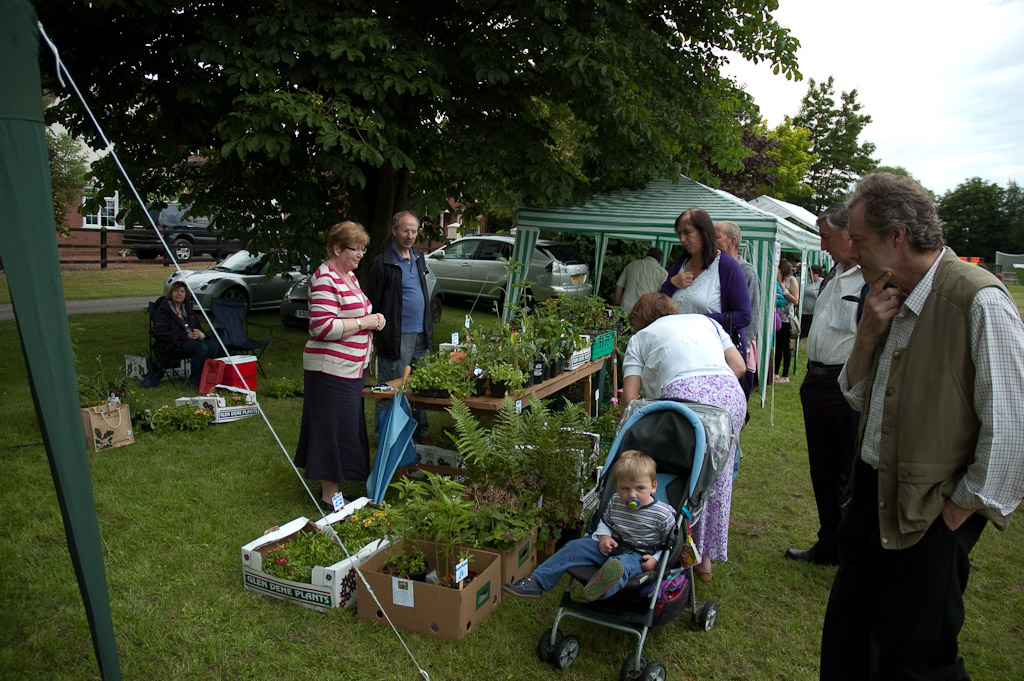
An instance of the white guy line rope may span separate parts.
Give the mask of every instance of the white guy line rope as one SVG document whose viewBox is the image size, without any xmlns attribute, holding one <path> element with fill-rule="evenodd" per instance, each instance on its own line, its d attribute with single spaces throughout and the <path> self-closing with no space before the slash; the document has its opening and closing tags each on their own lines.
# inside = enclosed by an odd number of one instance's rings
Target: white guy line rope
<svg viewBox="0 0 1024 681">
<path fill-rule="evenodd" d="M 181 276 L 182 271 L 172 251 L 154 221 L 134 183 L 118 157 L 115 146 L 108 138 L 67 68 L 62 61 L 57 47 L 46 33 L 41 22 L 37 21 L 37 26 L 41 37 L 46 42 L 54 56 L 58 80 L 62 86 L 67 87 L 64 81 L 65 76 L 109 152 L 121 174 L 148 220 L 180 278 L 185 284 L 225 356 L 230 356 L 227 348 L 205 310 L 186 279 Z M 250 390 L 246 379 L 236 367 L 235 372 L 246 390 L 252 397 L 259 413 L 282 453 L 313 502 L 322 519 L 326 520 L 326 515 L 285 448 L 272 424 L 260 404 L 254 390 Z M 401 635 L 388 616 L 382 604 L 358 567 L 355 567 L 357 573 L 420 674 L 427 681 L 431 678 L 418 662 Z M 341 542 L 331 525 L 325 522 L 325 529 L 332 538 L 339 543 L 347 556 L 352 556 Z"/>
</svg>

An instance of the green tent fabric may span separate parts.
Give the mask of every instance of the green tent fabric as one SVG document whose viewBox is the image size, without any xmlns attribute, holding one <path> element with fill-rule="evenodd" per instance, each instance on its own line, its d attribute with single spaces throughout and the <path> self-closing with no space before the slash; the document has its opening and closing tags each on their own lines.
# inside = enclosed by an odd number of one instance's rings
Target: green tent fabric
<svg viewBox="0 0 1024 681">
<path fill-rule="evenodd" d="M 782 250 L 801 253 L 803 262 L 811 264 L 827 263 L 827 256 L 820 252 L 820 239 L 815 232 L 741 200 L 729 193 L 711 188 L 684 176 L 675 179 L 654 179 L 644 189 L 613 192 L 595 196 L 584 204 L 522 208 L 517 215 L 517 235 L 541 230 L 595 234 L 596 264 L 592 281 L 600 282 L 605 251 L 609 239 L 653 240 L 666 254 L 679 242 L 673 224 L 678 215 L 689 208 L 698 207 L 707 210 L 715 222 L 729 220 L 739 225 L 743 233 L 741 252 L 755 267 L 761 281 L 762 298 L 761 327 L 758 331 L 758 366 L 763 407 L 771 358 L 766 351 L 774 334 L 774 286 L 776 267 Z"/>
<path fill-rule="evenodd" d="M 78 398 L 78 389 L 59 266 L 48 159 L 42 112 L 42 94 L 39 71 L 39 46 L 35 9 L 25 0 L 0 0 L 0 90 L 5 94 L 0 100 L 0 210 L 6 221 L 0 232 L 0 254 L 6 273 L 38 419 L 64 521 L 66 537 L 93 638 L 94 649 L 103 680 L 122 679 L 114 637 L 99 531 Z"/>
</svg>

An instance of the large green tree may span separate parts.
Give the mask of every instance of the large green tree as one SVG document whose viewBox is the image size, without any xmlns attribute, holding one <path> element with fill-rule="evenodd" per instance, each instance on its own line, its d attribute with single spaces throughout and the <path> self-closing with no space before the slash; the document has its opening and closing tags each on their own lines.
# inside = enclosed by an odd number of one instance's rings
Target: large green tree
<svg viewBox="0 0 1024 681">
<path fill-rule="evenodd" d="M 810 78 L 808 90 L 801 103 L 800 110 L 792 124 L 809 130 L 812 144 L 811 151 L 817 156 L 805 180 L 813 190 L 812 197 L 799 203 L 816 214 L 826 207 L 843 199 L 855 181 L 873 169 L 878 164 L 871 156 L 875 150 L 874 143 L 858 141 L 862 132 L 871 121 L 870 115 L 860 113 L 863 107 L 857 100 L 857 89 L 841 93 L 838 107 L 835 99 L 834 79 L 831 75 L 827 80 L 817 83 Z"/>
<path fill-rule="evenodd" d="M 1016 181 L 1010 180 L 1007 185 L 1005 201 L 1005 209 L 1008 226 L 1008 233 L 1005 245 L 999 247 L 1000 251 L 1019 254 L 1024 252 L 1024 191 Z"/>
<path fill-rule="evenodd" d="M 1010 228 L 1006 207 L 1006 190 L 994 183 L 988 183 L 978 177 L 972 177 L 943 195 L 938 204 L 938 213 L 945 224 L 944 231 L 946 243 L 960 256 L 977 256 L 988 262 L 994 262 L 996 250 L 1007 251 Z"/>
<path fill-rule="evenodd" d="M 84 145 L 66 131 L 47 128 L 46 133 L 53 198 L 55 223 L 58 234 L 62 236 L 68 235 L 70 226 L 67 219 L 68 211 L 78 206 L 89 177 L 89 166 Z"/>
<path fill-rule="evenodd" d="M 796 40 L 771 17 L 778 0 L 697 0 L 685 3 L 626 0 L 529 0 L 512 4 L 470 0 L 430 3 L 400 1 L 259 0 L 247 3 L 217 1 L 171 6 L 149 0 L 37 1 L 39 16 L 146 198 L 190 195 L 199 212 L 216 215 L 229 232 L 246 237 L 255 248 L 281 244 L 319 253 L 326 226 L 348 216 L 369 226 L 375 245 L 384 238 L 391 213 L 401 207 L 435 214 L 454 198 L 465 213 L 510 215 L 520 205 L 578 200 L 595 191 L 641 185 L 650 179 L 685 172 L 707 179 L 701 153 L 710 148 L 722 164 L 734 163 L 744 153 L 731 111 L 742 94 L 719 74 L 723 50 L 735 50 L 748 60 L 767 60 L 794 77 Z M 50 114 L 100 147 L 78 103 L 64 99 Z M 104 192 L 122 188 L 109 158 L 93 167 Z M 52 72 L 52 59 L 43 56 L 44 72 Z"/>
</svg>

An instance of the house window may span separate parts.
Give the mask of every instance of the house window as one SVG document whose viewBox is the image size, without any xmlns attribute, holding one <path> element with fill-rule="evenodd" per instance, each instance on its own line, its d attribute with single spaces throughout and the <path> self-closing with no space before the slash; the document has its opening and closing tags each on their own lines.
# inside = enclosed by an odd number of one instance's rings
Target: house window
<svg viewBox="0 0 1024 681">
<path fill-rule="evenodd" d="M 97 229 L 103 227 L 110 229 L 124 229 L 124 225 L 116 222 L 116 218 L 118 207 L 118 196 L 116 192 L 114 197 L 106 197 L 105 204 L 97 213 L 87 214 L 83 215 L 83 227 L 88 228 Z"/>
</svg>

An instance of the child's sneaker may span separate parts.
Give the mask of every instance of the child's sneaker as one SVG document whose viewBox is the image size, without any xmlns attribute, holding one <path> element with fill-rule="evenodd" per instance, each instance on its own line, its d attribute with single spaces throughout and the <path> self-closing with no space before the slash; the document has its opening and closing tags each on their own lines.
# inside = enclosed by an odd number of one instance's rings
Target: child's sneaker
<svg viewBox="0 0 1024 681">
<path fill-rule="evenodd" d="M 585 586 L 583 590 L 583 599 L 588 602 L 597 600 L 603 597 L 621 578 L 625 571 L 622 562 L 617 559 L 610 559 L 605 562 L 594 576 Z"/>
<path fill-rule="evenodd" d="M 544 591 L 538 582 L 531 577 L 527 577 L 515 583 L 505 583 L 502 587 L 505 592 L 522 597 L 539 599 L 543 595 Z"/>
</svg>

